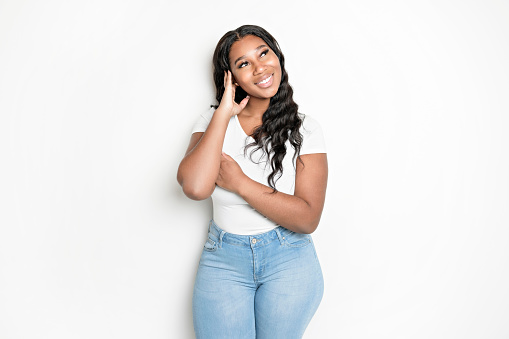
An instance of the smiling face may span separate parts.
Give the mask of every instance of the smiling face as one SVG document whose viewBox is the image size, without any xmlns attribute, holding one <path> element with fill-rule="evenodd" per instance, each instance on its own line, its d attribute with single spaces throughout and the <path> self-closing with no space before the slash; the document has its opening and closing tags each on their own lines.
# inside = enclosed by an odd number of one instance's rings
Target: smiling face
<svg viewBox="0 0 509 339">
<path fill-rule="evenodd" d="M 229 56 L 231 70 L 235 80 L 244 91 L 253 98 L 269 99 L 277 93 L 281 80 L 281 68 L 279 60 L 277 56 L 268 46 L 263 39 L 252 35 L 248 35 L 232 44 Z"/>
</svg>

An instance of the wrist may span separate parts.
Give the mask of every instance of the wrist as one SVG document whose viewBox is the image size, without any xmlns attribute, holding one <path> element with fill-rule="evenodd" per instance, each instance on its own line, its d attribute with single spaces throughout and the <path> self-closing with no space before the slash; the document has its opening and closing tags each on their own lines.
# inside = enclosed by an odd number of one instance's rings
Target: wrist
<svg viewBox="0 0 509 339">
<path fill-rule="evenodd" d="M 253 180 L 248 177 L 245 173 L 239 181 L 237 186 L 237 191 L 236 193 L 243 198 L 245 198 L 248 191 L 249 192 L 250 190 L 250 184 L 251 186 Z"/>
<path fill-rule="evenodd" d="M 220 105 L 216 110 L 214 113 L 214 115 L 216 114 L 226 119 L 228 119 L 232 117 L 233 115 L 232 109 L 229 109 Z"/>
</svg>

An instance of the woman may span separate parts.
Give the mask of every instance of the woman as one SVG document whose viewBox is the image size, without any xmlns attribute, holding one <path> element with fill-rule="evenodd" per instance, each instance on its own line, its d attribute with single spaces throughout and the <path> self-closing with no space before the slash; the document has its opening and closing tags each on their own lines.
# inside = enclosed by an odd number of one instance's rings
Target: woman
<svg viewBox="0 0 509 339">
<path fill-rule="evenodd" d="M 197 338 L 301 338 L 323 296 L 323 277 L 310 234 L 317 228 L 324 204 L 327 176 L 327 162 L 322 132 L 317 122 L 308 116 L 298 113 L 284 65 L 284 57 L 275 39 L 260 26 L 246 25 L 225 34 L 218 43 L 213 58 L 216 98 L 219 104 L 201 116 L 195 125 L 188 149 L 179 167 L 177 179 L 188 198 L 200 200 L 213 196 L 213 218 L 209 225 L 209 234 L 201 257 L 194 288 L 193 303 L 193 321 Z"/>
</svg>

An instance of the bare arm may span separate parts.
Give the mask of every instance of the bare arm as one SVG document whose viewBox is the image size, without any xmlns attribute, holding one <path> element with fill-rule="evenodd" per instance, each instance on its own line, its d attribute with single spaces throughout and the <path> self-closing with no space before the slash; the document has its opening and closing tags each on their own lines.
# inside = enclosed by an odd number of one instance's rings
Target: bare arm
<svg viewBox="0 0 509 339">
<path fill-rule="evenodd" d="M 194 200 L 201 200 L 205 199 L 211 195 L 215 186 L 215 180 L 218 174 L 220 163 L 220 156 L 224 139 L 225 133 L 229 118 L 226 114 L 222 114 L 216 110 L 208 127 L 204 133 L 193 133 L 185 156 L 180 163 L 177 174 L 177 179 L 182 188 L 184 193 L 190 198 Z"/>
<path fill-rule="evenodd" d="M 223 155 L 217 184 L 222 187 L 238 194 L 255 209 L 278 224 L 293 231 L 300 233 L 311 233 L 315 231 L 319 223 L 324 204 L 328 173 L 326 153 L 301 155 L 303 164 L 297 161 L 295 188 L 294 196 L 279 192 L 273 193 L 272 188 L 257 182 L 246 176 L 235 161 L 227 155 Z"/>
<path fill-rule="evenodd" d="M 207 129 L 204 133 L 194 133 L 191 138 L 186 154 L 179 166 L 177 174 L 177 180 L 182 187 L 185 195 L 194 200 L 202 200 L 208 198 L 212 193 L 215 187 L 215 182 L 219 172 L 221 157 L 221 152 L 228 123 L 231 117 L 241 112 L 249 100 L 249 96 L 237 105 L 234 101 L 235 93 L 235 88 L 232 82 L 232 77 L 229 71 L 225 76 L 225 92 L 218 108 L 214 113 Z"/>
</svg>

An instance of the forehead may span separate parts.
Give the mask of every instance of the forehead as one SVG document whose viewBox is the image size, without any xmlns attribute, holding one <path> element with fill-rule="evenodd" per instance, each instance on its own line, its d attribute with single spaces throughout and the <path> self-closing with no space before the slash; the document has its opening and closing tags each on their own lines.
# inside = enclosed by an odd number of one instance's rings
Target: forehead
<svg viewBox="0 0 509 339">
<path fill-rule="evenodd" d="M 234 62 L 237 58 L 245 56 L 247 57 L 251 54 L 254 54 L 259 46 L 263 45 L 267 45 L 264 40 L 256 36 L 250 35 L 244 37 L 240 40 L 233 43 L 229 53 L 230 62 Z"/>
</svg>

